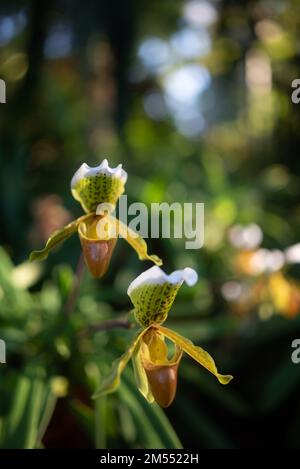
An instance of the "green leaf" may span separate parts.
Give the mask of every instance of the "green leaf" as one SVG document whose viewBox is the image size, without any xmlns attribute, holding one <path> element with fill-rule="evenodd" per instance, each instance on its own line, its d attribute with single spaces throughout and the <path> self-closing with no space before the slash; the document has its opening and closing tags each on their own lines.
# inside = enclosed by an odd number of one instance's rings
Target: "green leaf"
<svg viewBox="0 0 300 469">
<path fill-rule="evenodd" d="M 229 439 L 226 430 L 223 430 L 224 424 L 223 420 L 220 423 L 212 419 L 212 418 L 209 414 L 205 412 L 204 406 L 200 407 L 197 402 L 195 402 L 186 395 L 179 394 L 176 399 L 178 415 L 177 417 L 178 427 L 182 428 L 183 436 L 189 440 L 189 438 L 198 441 L 198 448 L 213 449 L 228 449 L 233 448 L 233 445 Z M 184 430 L 186 425 L 188 426 L 188 431 Z"/>
<path fill-rule="evenodd" d="M 212 401 L 214 405 L 217 404 L 237 415 L 245 415 L 249 410 L 247 405 L 243 398 L 235 392 L 233 390 L 233 386 L 220 387 L 217 381 L 211 379 L 210 375 L 203 370 L 203 373 L 191 360 L 186 360 L 180 368 L 180 375 L 186 382 L 187 387 L 190 388 L 193 384 L 195 387 L 197 392 L 204 394 Z"/>
<path fill-rule="evenodd" d="M 38 446 L 54 409 L 53 405 L 49 414 L 48 404 L 50 385 L 41 379 L 38 372 L 35 376 L 22 375 L 15 378 L 14 391 L 11 398 L 10 407 L 8 414 L 0 419 L 1 423 L 1 448 L 19 448 L 32 449 Z M 47 412 L 47 424 L 44 418 Z"/>
<path fill-rule="evenodd" d="M 261 392 L 260 398 L 258 403 L 261 408 L 268 411 L 279 405 L 295 391 L 299 385 L 300 379 L 300 374 L 299 370 L 291 360 L 290 358 L 285 355 L 276 368 L 272 370 L 272 372 L 267 374 L 266 382 L 261 384 L 260 388 Z"/>
<path fill-rule="evenodd" d="M 120 397 L 127 405 L 133 417 L 137 427 L 141 448 L 158 449 L 180 449 L 182 446 L 175 431 L 166 416 L 163 410 L 155 403 L 150 405 L 139 392 L 136 386 L 132 372 L 129 369 L 124 375 L 120 389 Z"/>
<path fill-rule="evenodd" d="M 147 330 L 148 329 L 143 329 L 145 330 L 140 331 L 127 350 L 119 359 L 115 360 L 112 366 L 110 373 L 103 379 L 101 378 L 100 386 L 94 394 L 93 397 L 94 399 L 100 396 L 110 393 L 114 392 L 118 387 L 120 383 L 120 377 L 123 371 L 135 350 L 140 340 Z"/>
<path fill-rule="evenodd" d="M 107 425 L 106 396 L 101 396 L 95 399 L 95 445 L 96 449 L 104 449 L 107 447 L 106 443 L 107 433 L 106 429 Z"/>
<path fill-rule="evenodd" d="M 7 319 L 24 317 L 25 312 L 32 307 L 32 297 L 25 291 L 17 287 L 13 280 L 13 274 L 14 266 L 11 261 L 5 250 L 0 247 L 0 288 L 1 292 L 0 299 L 0 316 Z"/>
<path fill-rule="evenodd" d="M 95 422 L 95 418 L 94 414 L 93 409 L 77 399 L 73 399 L 70 404 L 71 411 L 76 419 L 78 421 L 90 440 L 92 443 L 94 439 Z"/>
</svg>

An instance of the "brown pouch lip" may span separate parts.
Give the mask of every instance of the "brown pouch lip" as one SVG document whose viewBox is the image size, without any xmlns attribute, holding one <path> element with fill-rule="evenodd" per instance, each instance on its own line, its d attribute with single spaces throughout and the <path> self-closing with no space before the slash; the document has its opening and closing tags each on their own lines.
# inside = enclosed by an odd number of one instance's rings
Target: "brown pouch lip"
<svg viewBox="0 0 300 469">
<path fill-rule="evenodd" d="M 163 357 L 161 362 L 156 362 L 151 360 L 150 356 L 146 353 L 142 360 L 143 367 L 146 373 L 149 385 L 155 401 L 163 408 L 170 406 L 176 396 L 177 386 L 178 369 L 183 353 L 182 349 L 176 345 L 176 348 L 173 357 L 169 360 L 167 356 Z M 155 327 L 151 327 L 144 337 L 142 339 L 146 347 L 151 346 L 151 339 L 153 335 L 158 333 Z"/>
<path fill-rule="evenodd" d="M 86 264 L 91 274 L 96 278 L 101 278 L 105 274 L 108 269 L 110 262 L 117 240 L 117 238 L 111 238 L 106 240 L 102 240 L 96 237 L 95 224 L 103 217 L 99 216 L 94 216 L 90 222 L 90 227 L 85 224 L 81 223 L 78 228 L 78 232 Z"/>
<path fill-rule="evenodd" d="M 152 393 L 155 400 L 160 406 L 165 408 L 171 405 L 176 395 L 177 387 L 177 379 L 179 362 L 169 365 L 158 365 L 148 364 L 144 367 L 150 387 Z"/>
</svg>

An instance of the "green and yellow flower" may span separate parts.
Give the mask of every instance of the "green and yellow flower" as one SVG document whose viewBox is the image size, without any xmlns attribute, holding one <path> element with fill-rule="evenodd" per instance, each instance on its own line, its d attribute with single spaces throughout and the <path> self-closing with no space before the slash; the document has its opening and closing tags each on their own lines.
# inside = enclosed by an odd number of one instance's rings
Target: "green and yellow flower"
<svg viewBox="0 0 300 469">
<path fill-rule="evenodd" d="M 177 374 L 180 361 L 184 352 L 209 371 L 214 374 L 221 384 L 227 384 L 233 376 L 219 374 L 213 358 L 202 348 L 194 345 L 191 341 L 174 331 L 162 326 L 168 315 L 170 309 L 181 285 L 185 281 L 189 286 L 193 286 L 197 281 L 197 273 L 191 268 L 175 271 L 171 275 L 167 275 L 158 267 L 154 266 L 144 272 L 132 282 L 128 289 L 128 293 L 134 306 L 134 313 L 136 320 L 142 328 L 125 353 L 113 364 L 110 374 L 104 378 L 94 397 L 113 392 L 118 388 L 121 374 L 128 362 L 132 359 L 138 388 L 144 397 L 151 403 L 155 401 L 163 407 L 169 406 L 175 398 L 177 383 Z M 174 345 L 173 355 L 169 358 L 169 351 L 165 339 L 169 339 Z"/>
<path fill-rule="evenodd" d="M 71 190 L 73 196 L 81 205 L 86 214 L 73 221 L 60 230 L 54 232 L 48 240 L 44 249 L 32 252 L 29 260 L 42 260 L 46 258 L 51 250 L 71 236 L 77 231 L 80 239 L 86 263 L 92 275 L 99 278 L 103 276 L 107 270 L 118 236 L 121 235 L 137 252 L 140 260 L 151 260 L 157 265 L 162 265 L 162 260 L 156 256 L 148 254 L 146 242 L 136 233 L 112 215 L 119 198 L 124 191 L 127 175 L 120 164 L 115 168 L 110 168 L 106 159 L 98 167 L 90 167 L 85 163 L 77 170 L 71 181 Z"/>
</svg>

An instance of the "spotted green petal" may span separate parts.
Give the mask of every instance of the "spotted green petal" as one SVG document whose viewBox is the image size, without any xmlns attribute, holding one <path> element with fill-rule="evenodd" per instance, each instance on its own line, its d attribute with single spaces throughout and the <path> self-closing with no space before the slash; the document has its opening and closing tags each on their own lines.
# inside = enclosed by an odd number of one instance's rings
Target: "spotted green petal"
<svg viewBox="0 0 300 469">
<path fill-rule="evenodd" d="M 63 242 L 76 232 L 80 223 L 86 220 L 90 217 L 90 215 L 86 215 L 81 217 L 70 223 L 63 228 L 54 232 L 50 237 L 47 242 L 45 246 L 42 250 L 38 250 L 31 252 L 30 257 L 30 261 L 39 260 L 43 260 L 47 258 L 50 251 Z"/>
<path fill-rule="evenodd" d="M 152 393 L 150 389 L 148 379 L 144 368 L 142 363 L 141 354 L 141 344 L 139 344 L 137 348 L 135 350 L 132 357 L 135 377 L 136 383 L 139 390 L 144 397 L 149 403 L 153 403 L 154 402 L 154 398 Z"/>
<path fill-rule="evenodd" d="M 140 331 L 127 350 L 119 359 L 115 360 L 112 366 L 110 373 L 105 377 L 103 379 L 98 390 L 94 393 L 93 398 L 96 398 L 102 395 L 114 392 L 118 387 L 120 383 L 120 377 L 128 362 L 131 358 L 135 350 L 138 345 L 140 340 L 143 336 L 146 333 L 147 329 L 143 329 L 145 330 Z"/>
<path fill-rule="evenodd" d="M 119 198 L 124 191 L 124 187 L 127 179 L 127 173 L 122 169 L 122 165 L 119 165 L 115 168 L 110 168 L 106 159 L 97 167 L 90 167 L 85 163 L 83 163 L 73 176 L 71 183 L 71 190 L 74 198 L 79 201 L 84 211 L 88 213 L 92 212 L 96 212 L 97 206 L 104 203 L 115 206 Z"/>
<path fill-rule="evenodd" d="M 197 274 L 193 269 L 187 268 L 173 272 L 168 276 L 161 268 L 154 266 L 145 271 L 134 280 L 130 285 L 127 292 L 134 306 L 134 314 L 136 319 L 143 327 L 147 327 L 152 324 L 161 324 L 166 320 L 167 316 L 180 287 L 185 280 L 191 287 L 197 280 Z"/>
<path fill-rule="evenodd" d="M 158 330 L 166 337 L 172 341 L 191 357 L 210 372 L 215 375 L 221 384 L 228 384 L 232 380 L 233 376 L 229 375 L 223 375 L 218 372 L 217 368 L 213 359 L 210 354 L 200 347 L 193 344 L 190 340 L 171 330 L 167 328 L 161 326 L 157 326 Z"/>
<path fill-rule="evenodd" d="M 133 290 L 129 295 L 134 306 L 134 314 L 137 321 L 140 324 L 144 327 L 147 327 L 152 324 L 160 324 L 164 322 L 176 296 L 181 284 L 176 284 L 164 283 L 166 284 L 158 285 L 146 284 Z"/>
<path fill-rule="evenodd" d="M 112 224 L 115 224 L 116 228 L 116 232 L 124 238 L 132 247 L 137 253 L 140 260 L 148 260 L 152 261 L 155 265 L 162 265 L 162 260 L 157 256 L 148 254 L 148 248 L 146 243 L 144 239 L 139 236 L 136 232 L 131 229 L 126 225 L 119 220 L 114 217 L 110 215 L 109 218 Z"/>
</svg>

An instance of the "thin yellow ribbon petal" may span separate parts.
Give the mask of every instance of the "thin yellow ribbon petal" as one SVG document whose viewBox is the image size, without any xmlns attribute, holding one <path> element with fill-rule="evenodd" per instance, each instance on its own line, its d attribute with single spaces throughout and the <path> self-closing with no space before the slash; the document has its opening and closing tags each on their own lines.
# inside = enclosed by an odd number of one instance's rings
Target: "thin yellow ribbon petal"
<svg viewBox="0 0 300 469">
<path fill-rule="evenodd" d="M 61 229 L 54 232 L 49 238 L 45 246 L 42 250 L 38 250 L 31 252 L 30 257 L 30 261 L 39 260 L 43 260 L 47 258 L 50 251 L 63 242 L 76 232 L 80 223 L 92 215 L 88 214 L 78 218 Z"/>
<path fill-rule="evenodd" d="M 149 386 L 148 379 L 144 368 L 142 363 L 140 349 L 141 349 L 141 345 L 139 344 L 137 348 L 135 350 L 132 357 L 134 371 L 136 383 L 138 388 L 140 392 L 143 396 L 149 403 L 153 403 L 154 402 L 154 398 Z"/>
<path fill-rule="evenodd" d="M 200 347 L 193 344 L 190 340 L 167 328 L 160 326 L 156 326 L 160 332 L 176 344 L 182 348 L 185 353 L 186 353 L 210 372 L 215 375 L 221 384 L 228 384 L 232 380 L 233 376 L 229 375 L 225 375 L 219 374 L 217 368 L 213 359 L 210 354 Z"/>
<path fill-rule="evenodd" d="M 149 329 L 145 329 L 140 331 L 131 344 L 127 350 L 119 359 L 115 360 L 113 364 L 110 372 L 102 381 L 98 390 L 94 393 L 93 398 L 96 398 L 103 395 L 114 392 L 118 387 L 120 383 L 120 377 L 128 362 L 131 358 L 135 350 L 138 345 L 140 340 L 147 331 Z"/>
<path fill-rule="evenodd" d="M 163 262 L 158 256 L 148 254 L 148 248 L 146 243 L 144 239 L 139 236 L 136 232 L 131 229 L 126 225 L 119 220 L 114 217 L 110 215 L 109 216 L 111 223 L 115 224 L 116 228 L 116 232 L 124 238 L 132 247 L 137 253 L 140 260 L 149 260 L 153 262 L 157 265 L 161 266 Z"/>
</svg>

